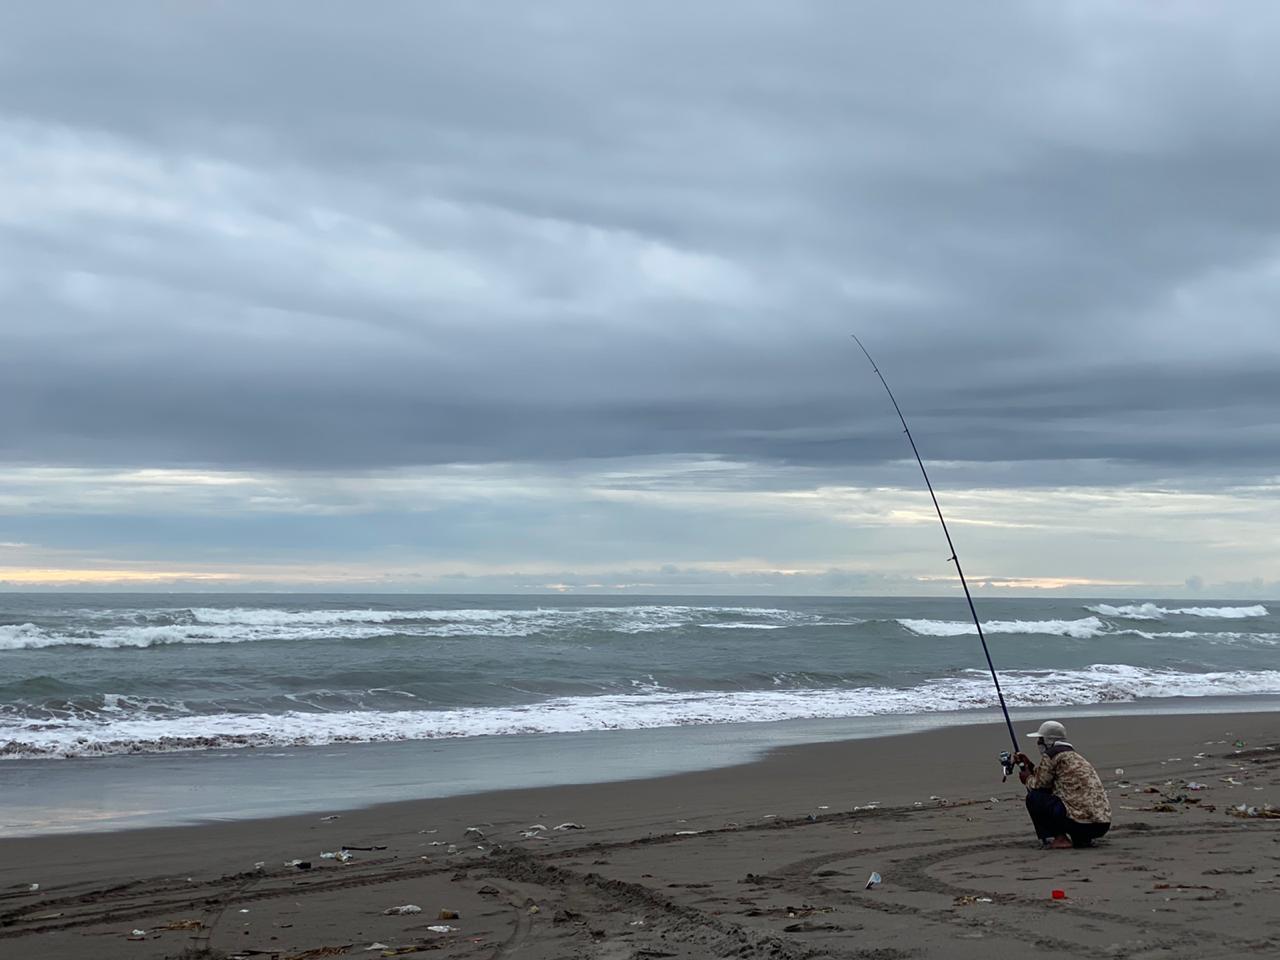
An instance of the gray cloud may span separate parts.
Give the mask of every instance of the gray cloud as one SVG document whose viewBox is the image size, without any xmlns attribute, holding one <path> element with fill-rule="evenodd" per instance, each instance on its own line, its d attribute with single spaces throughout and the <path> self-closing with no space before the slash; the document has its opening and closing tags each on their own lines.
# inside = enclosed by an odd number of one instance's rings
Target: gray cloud
<svg viewBox="0 0 1280 960">
<path fill-rule="evenodd" d="M 288 2 L 261 9 L 67 6 L 65 17 L 35 6 L 9 12 L 0 60 L 0 134 L 10 188 L 0 202 L 0 401 L 7 412 L 0 456 L 12 463 L 211 465 L 327 470 L 693 453 L 804 465 L 873 465 L 905 453 L 885 401 L 846 334 L 856 328 L 880 358 L 930 458 L 972 462 L 1047 461 L 1039 481 L 1061 476 L 1061 461 L 1131 460 L 1134 477 L 1276 473 L 1280 283 L 1279 129 L 1270 121 L 1280 84 L 1272 53 L 1280 22 L 1266 3 L 1232 15 L 1166 5 L 877 5 L 739 4 L 610 9 L 591 3 L 496 9 L 470 4 L 383 4 L 373 12 Z"/>
</svg>

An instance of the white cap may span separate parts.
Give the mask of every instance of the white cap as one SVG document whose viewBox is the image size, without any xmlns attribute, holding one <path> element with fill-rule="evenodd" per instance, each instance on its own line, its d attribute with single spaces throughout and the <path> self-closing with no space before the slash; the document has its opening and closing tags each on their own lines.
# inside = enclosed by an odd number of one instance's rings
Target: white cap
<svg viewBox="0 0 1280 960">
<path fill-rule="evenodd" d="M 1050 743 L 1066 739 L 1066 734 L 1064 726 L 1060 722 L 1051 720 L 1043 722 L 1037 731 L 1025 735 L 1031 738 L 1042 738 Z"/>
</svg>

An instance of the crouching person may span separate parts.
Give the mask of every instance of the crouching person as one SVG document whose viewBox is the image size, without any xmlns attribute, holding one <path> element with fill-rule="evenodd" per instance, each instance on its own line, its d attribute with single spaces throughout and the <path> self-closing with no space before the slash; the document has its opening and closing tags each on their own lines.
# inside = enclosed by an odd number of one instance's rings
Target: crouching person
<svg viewBox="0 0 1280 960">
<path fill-rule="evenodd" d="M 1015 758 L 1019 765 L 1019 778 L 1028 789 L 1026 805 L 1042 845 L 1056 849 L 1089 846 L 1109 830 L 1111 819 L 1109 799 L 1096 769 L 1067 742 L 1064 726 L 1057 721 L 1045 721 L 1030 737 L 1036 738 L 1041 757 L 1036 765 L 1023 753 L 1018 753 Z"/>
</svg>

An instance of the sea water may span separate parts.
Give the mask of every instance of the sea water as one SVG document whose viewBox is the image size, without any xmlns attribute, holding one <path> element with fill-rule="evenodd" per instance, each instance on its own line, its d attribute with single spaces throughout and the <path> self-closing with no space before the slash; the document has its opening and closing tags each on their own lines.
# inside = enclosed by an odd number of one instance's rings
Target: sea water
<svg viewBox="0 0 1280 960">
<path fill-rule="evenodd" d="M 294 595 L 4 595 L 0 597 L 0 767 L 11 801 L 34 808 L 42 791 L 65 797 L 132 783 L 136 819 L 170 822 L 200 816 L 249 815 L 342 802 L 342 791 L 296 789 L 340 765 L 345 776 L 376 780 L 378 799 L 666 772 L 740 760 L 774 743 L 878 734 L 992 716 L 994 692 L 964 599 Z M 1271 703 L 1280 685 L 1280 606 L 1269 602 L 981 598 L 979 612 L 1010 706 L 1189 711 L 1230 698 L 1237 705 Z M 122 821 L 104 800 L 72 816 L 45 809 L 40 828 Z M 245 789 L 217 800 L 226 773 Z M 429 764 L 405 776 L 406 750 Z M 208 783 L 206 802 L 192 802 L 192 783 Z"/>
</svg>

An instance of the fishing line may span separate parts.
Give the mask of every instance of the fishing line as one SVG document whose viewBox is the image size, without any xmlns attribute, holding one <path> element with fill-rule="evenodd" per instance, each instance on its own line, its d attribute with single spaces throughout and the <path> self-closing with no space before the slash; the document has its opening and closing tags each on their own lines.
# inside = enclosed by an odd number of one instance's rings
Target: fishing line
<svg viewBox="0 0 1280 960">
<path fill-rule="evenodd" d="M 1017 740 L 984 633 L 973 602 L 972 597 L 945 520 L 924 464 L 905 418 L 891 389 L 869 352 L 856 335 L 851 335 L 870 363 L 873 370 L 884 387 L 901 422 L 920 469 L 951 552 L 949 561 L 955 564 L 995 687 L 1000 706 L 1004 716 L 1015 754 L 1019 751 Z"/>
</svg>

